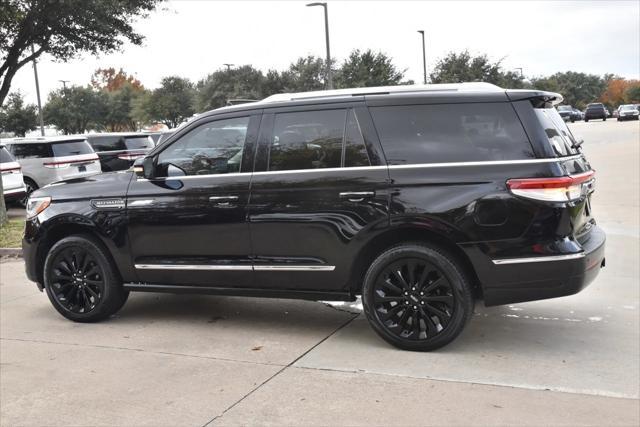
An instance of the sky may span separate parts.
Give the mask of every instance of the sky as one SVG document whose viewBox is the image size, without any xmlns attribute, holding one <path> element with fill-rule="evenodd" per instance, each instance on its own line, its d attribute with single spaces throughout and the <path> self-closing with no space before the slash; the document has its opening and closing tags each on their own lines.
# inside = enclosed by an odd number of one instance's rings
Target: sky
<svg viewBox="0 0 640 427">
<path fill-rule="evenodd" d="M 422 48 L 419 30 L 425 30 L 426 38 L 427 73 L 447 52 L 468 50 L 473 54 L 486 54 L 493 60 L 501 60 L 505 70 L 522 68 L 526 78 L 570 70 L 601 75 L 610 72 L 626 78 L 640 79 L 640 1 L 588 1 L 468 2 L 328 1 L 331 53 L 340 63 L 354 49 L 373 49 L 391 56 L 395 65 L 405 72 L 405 78 L 422 82 Z M 124 45 L 122 51 L 96 57 L 82 56 L 65 63 L 55 63 L 46 55 L 37 62 L 43 104 L 49 92 L 62 86 L 61 80 L 70 80 L 69 84 L 86 85 L 97 68 L 113 67 L 134 75 L 148 88 L 156 88 L 164 76 L 177 75 L 197 81 L 228 63 L 237 65 L 250 64 L 261 70 L 275 69 L 282 70 L 299 57 L 308 55 L 325 56 L 324 16 L 321 7 L 305 7 L 305 1 L 233 1 L 182 1 L 164 2 L 145 19 L 138 20 L 133 27 L 146 38 L 142 46 Z M 13 77 L 12 90 L 21 90 L 28 102 L 36 103 L 33 68 L 27 64 Z"/>
</svg>

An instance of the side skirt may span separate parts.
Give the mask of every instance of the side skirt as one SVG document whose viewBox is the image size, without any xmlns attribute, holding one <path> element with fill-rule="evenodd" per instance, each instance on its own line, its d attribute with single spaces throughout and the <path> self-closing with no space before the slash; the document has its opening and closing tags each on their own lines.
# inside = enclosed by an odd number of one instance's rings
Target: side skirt
<svg viewBox="0 0 640 427">
<path fill-rule="evenodd" d="M 239 296 L 270 298 L 295 299 L 318 301 L 316 300 L 339 301 L 355 301 L 355 297 L 348 292 L 305 291 L 301 290 L 277 289 L 243 288 L 215 287 L 205 286 L 174 285 L 139 283 L 123 283 L 124 289 L 129 291 L 148 292 L 183 294 L 199 294 L 216 295 Z"/>
</svg>

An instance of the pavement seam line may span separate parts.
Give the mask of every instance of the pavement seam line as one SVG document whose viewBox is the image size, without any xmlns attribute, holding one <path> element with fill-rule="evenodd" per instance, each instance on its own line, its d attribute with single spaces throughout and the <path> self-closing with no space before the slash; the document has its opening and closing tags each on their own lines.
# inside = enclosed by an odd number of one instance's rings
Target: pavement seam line
<svg viewBox="0 0 640 427">
<path fill-rule="evenodd" d="M 122 347 L 91 344 L 66 343 L 42 340 L 36 340 L 0 337 L 0 341 L 4 340 L 9 341 L 57 345 L 64 345 L 91 348 L 138 352 L 155 355 L 175 356 L 213 360 L 219 361 L 240 363 L 257 365 L 285 367 L 288 365 L 277 364 L 279 363 L 259 362 L 225 358 L 210 356 L 194 355 L 179 353 L 157 351 L 153 351 L 137 348 Z"/>
<path fill-rule="evenodd" d="M 257 386 L 251 390 L 227 408 L 203 425 L 202 427 L 207 427 L 212 425 L 217 420 L 226 414 L 227 412 L 235 407 L 252 394 L 265 385 L 288 368 L 293 366 L 296 362 L 305 356 L 338 332 L 348 325 L 360 315 L 358 314 L 351 313 L 352 315 L 348 320 L 339 326 L 329 334 L 300 355 L 288 364 L 284 366 Z"/>
<path fill-rule="evenodd" d="M 337 368 L 300 366 L 293 366 L 293 368 L 314 371 L 322 371 L 340 373 L 350 373 L 357 374 L 374 375 L 399 378 L 407 378 L 415 380 L 419 380 L 434 381 L 450 383 L 467 384 L 479 386 L 487 386 L 508 388 L 535 391 L 572 394 L 576 395 L 622 399 L 633 400 L 638 400 L 640 397 L 614 392 L 592 393 L 587 393 L 576 390 L 557 388 L 549 388 L 537 387 L 529 385 L 518 385 L 471 381 L 431 377 L 419 377 L 408 375 L 378 372 L 366 370 L 341 369 Z"/>
</svg>

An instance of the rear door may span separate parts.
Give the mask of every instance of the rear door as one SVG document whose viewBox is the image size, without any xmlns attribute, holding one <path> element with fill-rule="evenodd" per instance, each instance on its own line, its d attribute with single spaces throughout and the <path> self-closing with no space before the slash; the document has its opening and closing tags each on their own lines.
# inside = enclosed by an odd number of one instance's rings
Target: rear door
<svg viewBox="0 0 640 427">
<path fill-rule="evenodd" d="M 379 227 L 386 227 L 388 223 L 388 172 L 370 133 L 372 127 L 368 113 L 359 103 L 282 108 L 264 115 L 260 134 L 256 168 L 252 181 L 249 215 L 253 249 L 256 287 L 307 290 L 341 291 L 346 289 L 353 260 L 368 234 Z"/>
<path fill-rule="evenodd" d="M 202 119 L 180 131 L 181 135 L 154 153 L 157 177 L 149 180 L 133 177 L 127 193 L 128 230 L 133 261 L 140 281 L 156 284 L 213 286 L 224 287 L 251 287 L 253 283 L 250 240 L 247 219 L 247 207 L 256 136 L 261 115 L 245 113 L 241 115 L 228 115 Z"/>
</svg>

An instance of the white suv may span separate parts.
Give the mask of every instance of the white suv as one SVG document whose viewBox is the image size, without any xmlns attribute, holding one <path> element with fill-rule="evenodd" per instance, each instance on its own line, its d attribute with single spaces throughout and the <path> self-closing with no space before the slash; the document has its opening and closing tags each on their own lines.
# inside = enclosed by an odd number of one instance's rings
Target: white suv
<svg viewBox="0 0 640 427">
<path fill-rule="evenodd" d="M 35 190 L 48 184 L 66 179 L 77 178 L 100 173 L 101 169 L 98 156 L 84 137 L 72 136 L 60 137 L 14 138 L 3 143 L 22 167 L 26 189 L 26 197 L 22 200 L 24 205 L 29 194 Z"/>
<path fill-rule="evenodd" d="M 12 155 L 8 151 L 4 145 L 0 145 L 0 172 L 2 183 L 4 197 L 6 201 L 19 199 L 23 198 L 26 191 L 20 164 L 16 162 Z"/>
</svg>

